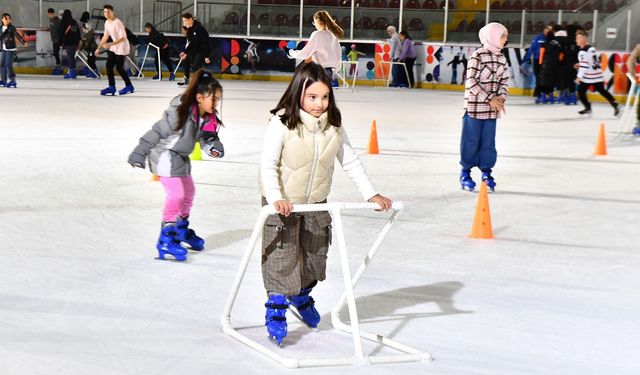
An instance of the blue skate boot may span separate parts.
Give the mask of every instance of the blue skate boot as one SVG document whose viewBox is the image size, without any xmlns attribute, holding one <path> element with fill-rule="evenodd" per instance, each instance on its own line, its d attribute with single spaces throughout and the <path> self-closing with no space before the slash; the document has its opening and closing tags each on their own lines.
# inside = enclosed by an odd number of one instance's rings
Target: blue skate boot
<svg viewBox="0 0 640 375">
<path fill-rule="evenodd" d="M 175 75 L 172 71 L 169 76 L 169 81 L 175 81 Z"/>
<path fill-rule="evenodd" d="M 184 242 L 188 244 L 192 250 L 200 251 L 204 249 L 205 240 L 200 237 L 196 235 L 195 231 L 189 228 L 189 222 L 187 217 L 183 219 L 178 219 L 176 223 L 176 230 L 177 234 L 176 238 L 181 242 Z"/>
<path fill-rule="evenodd" d="M 98 77 L 95 73 L 90 70 L 86 73 L 86 77 L 88 78 L 92 78 L 97 79 Z"/>
<path fill-rule="evenodd" d="M 278 294 L 273 294 L 269 296 L 267 303 L 265 303 L 266 310 L 265 323 L 269 335 L 269 339 L 279 346 L 283 346 L 283 341 L 287 334 L 287 330 L 286 313 L 289 306 L 289 303 L 284 295 Z"/>
<path fill-rule="evenodd" d="M 556 102 L 560 104 L 561 102 L 562 104 L 566 103 L 567 97 L 565 92 L 564 91 L 560 91 Z"/>
<path fill-rule="evenodd" d="M 114 96 L 116 92 L 116 87 L 114 86 L 108 86 L 108 87 L 100 91 L 100 95 L 104 96 L 109 95 L 110 95 Z"/>
<path fill-rule="evenodd" d="M 157 249 L 159 253 L 159 259 L 165 260 L 165 255 L 171 255 L 178 261 L 186 261 L 187 250 L 180 245 L 180 241 L 177 239 L 177 235 L 176 226 L 172 223 L 169 224 L 163 224 L 158 241 L 157 245 Z"/>
<path fill-rule="evenodd" d="M 569 103 L 569 104 L 573 105 L 577 105 L 577 96 L 575 92 L 574 92 L 570 94 Z"/>
<path fill-rule="evenodd" d="M 460 174 L 460 179 L 459 179 L 461 186 L 462 190 L 474 191 L 475 185 L 476 185 L 474 181 L 472 179 L 470 175 L 470 170 L 462 170 Z"/>
<path fill-rule="evenodd" d="M 543 103 L 543 94 L 538 94 L 540 95 L 536 96 L 535 100 L 535 104 L 539 104 Z"/>
<path fill-rule="evenodd" d="M 6 83 L 6 87 L 9 88 L 17 88 L 17 83 L 14 81 L 10 81 Z"/>
<path fill-rule="evenodd" d="M 491 175 L 491 171 L 490 169 L 488 170 L 484 170 L 482 174 L 482 181 L 486 182 L 487 188 L 494 193 L 496 184 L 493 177 Z"/>
<path fill-rule="evenodd" d="M 316 329 L 321 319 L 320 315 L 315 307 L 315 301 L 309 294 L 317 282 L 314 282 L 310 287 L 302 289 L 298 295 L 292 296 L 288 296 L 288 299 L 291 305 L 295 307 L 303 321 L 306 325 L 313 329 Z"/>
<path fill-rule="evenodd" d="M 636 136 L 640 136 L 640 125 L 636 125 L 633 129 L 632 131 L 632 135 Z"/>
<path fill-rule="evenodd" d="M 5 87 L 5 85 L 6 85 L 4 81 L 0 80 L 0 87 Z"/>
<path fill-rule="evenodd" d="M 134 86 L 130 85 L 126 86 L 123 89 L 119 90 L 119 95 L 125 95 L 130 93 L 134 93 L 135 89 L 134 90 Z"/>
<path fill-rule="evenodd" d="M 77 73 L 75 69 L 69 69 L 68 73 L 63 76 L 64 79 L 76 79 L 77 77 Z"/>
<path fill-rule="evenodd" d="M 549 93 L 551 94 L 544 94 L 543 99 L 543 103 L 546 104 L 551 104 L 555 103 L 555 99 L 553 93 Z"/>
<path fill-rule="evenodd" d="M 63 75 L 64 72 L 61 66 L 56 66 L 52 71 L 52 75 Z"/>
</svg>

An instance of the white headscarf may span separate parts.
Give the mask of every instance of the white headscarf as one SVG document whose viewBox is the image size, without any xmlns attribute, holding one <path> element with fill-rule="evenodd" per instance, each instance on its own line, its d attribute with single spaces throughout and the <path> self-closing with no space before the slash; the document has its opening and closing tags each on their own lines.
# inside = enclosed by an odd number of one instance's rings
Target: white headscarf
<svg viewBox="0 0 640 375">
<path fill-rule="evenodd" d="M 495 54 L 500 54 L 502 47 L 500 40 L 503 35 L 509 31 L 501 23 L 493 22 L 486 25 L 479 30 L 479 37 L 481 42 L 486 49 Z"/>
</svg>

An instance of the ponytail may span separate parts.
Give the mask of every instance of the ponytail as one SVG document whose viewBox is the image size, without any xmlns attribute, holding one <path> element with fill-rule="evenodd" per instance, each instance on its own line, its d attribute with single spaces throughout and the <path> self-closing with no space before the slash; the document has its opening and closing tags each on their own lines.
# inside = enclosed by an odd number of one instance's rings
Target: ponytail
<svg viewBox="0 0 640 375">
<path fill-rule="evenodd" d="M 217 89 L 222 91 L 222 87 L 217 79 L 215 79 L 210 71 L 203 69 L 199 69 L 190 77 L 189 84 L 182 97 L 182 100 L 177 109 L 178 117 L 178 122 L 176 125 L 176 130 L 181 130 L 190 113 L 192 106 L 196 104 L 196 98 L 197 94 L 202 94 L 206 96 L 214 95 Z M 212 116 L 216 116 L 215 112 Z"/>
<path fill-rule="evenodd" d="M 330 15 L 327 11 L 319 11 L 314 14 L 314 19 L 318 20 L 325 25 L 327 29 L 339 39 L 344 38 L 344 32 L 343 30 Z"/>
</svg>

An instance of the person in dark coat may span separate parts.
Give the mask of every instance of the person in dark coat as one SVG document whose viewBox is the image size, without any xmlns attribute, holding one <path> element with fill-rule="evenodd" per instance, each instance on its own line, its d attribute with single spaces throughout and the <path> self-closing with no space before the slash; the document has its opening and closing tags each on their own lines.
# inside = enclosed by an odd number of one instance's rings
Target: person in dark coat
<svg viewBox="0 0 640 375">
<path fill-rule="evenodd" d="M 561 55 L 564 49 L 564 47 L 559 40 L 555 38 L 555 33 L 552 31 L 546 34 L 546 40 L 541 48 L 539 61 L 541 66 L 540 81 L 540 91 L 543 103 L 555 103 L 554 88 L 556 87 L 560 73 L 561 65 Z"/>
<path fill-rule="evenodd" d="M 199 21 L 197 21 L 191 13 L 183 13 L 182 18 L 183 26 L 187 28 L 187 35 L 188 45 L 185 50 L 185 51 L 180 54 L 180 58 L 184 61 L 184 70 L 185 80 L 177 84 L 181 86 L 187 84 L 191 70 L 197 70 L 201 68 L 206 64 L 210 64 L 210 58 L 209 58 L 211 51 L 208 32 Z"/>
<path fill-rule="evenodd" d="M 81 39 L 80 30 L 78 24 L 73 17 L 70 9 L 65 9 L 60 24 L 60 28 L 61 44 L 65 49 L 67 56 L 67 60 L 68 72 L 64 76 L 65 79 L 75 79 L 77 75 L 76 71 L 75 54 Z"/>
<path fill-rule="evenodd" d="M 145 30 L 149 35 L 148 39 L 148 43 L 152 44 L 156 46 L 160 49 L 160 58 L 162 62 L 167 68 L 170 73 L 169 81 L 175 80 L 173 70 L 173 66 L 170 59 L 170 47 L 167 39 L 164 34 L 156 30 L 154 26 L 150 23 L 145 23 Z M 154 59 L 157 75 L 152 78 L 161 80 L 160 69 L 160 61 L 158 61 L 158 57 L 154 50 Z"/>
</svg>

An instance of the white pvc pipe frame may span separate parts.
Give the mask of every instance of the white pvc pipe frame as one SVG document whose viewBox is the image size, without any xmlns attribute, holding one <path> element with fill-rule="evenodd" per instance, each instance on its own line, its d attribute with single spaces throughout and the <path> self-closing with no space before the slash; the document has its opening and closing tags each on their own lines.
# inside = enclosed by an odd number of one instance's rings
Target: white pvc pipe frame
<svg viewBox="0 0 640 375">
<path fill-rule="evenodd" d="M 639 105 L 640 97 L 640 92 L 638 89 L 638 85 L 636 77 L 633 74 L 627 73 L 627 77 L 631 82 L 630 90 L 627 95 L 627 99 L 625 105 L 620 121 L 620 124 L 618 132 L 612 141 L 613 142 L 620 140 L 622 136 L 631 132 L 633 124 L 634 110 Z"/>
<path fill-rule="evenodd" d="M 263 206 L 260 212 L 229 295 L 221 321 L 224 333 L 232 337 L 285 367 L 289 368 L 388 363 L 415 362 L 432 360 L 431 353 L 410 347 L 379 335 L 366 332 L 360 329 L 359 322 L 353 289 L 372 260 L 403 208 L 403 203 L 394 201 L 391 216 L 371 247 L 355 274 L 351 276 L 342 222 L 341 212 L 347 210 L 371 210 L 380 209 L 376 203 L 337 203 L 294 205 L 292 212 L 308 212 L 329 211 L 333 219 L 345 287 L 345 291 L 331 313 L 331 321 L 334 328 L 352 334 L 354 346 L 354 357 L 312 359 L 308 358 L 292 358 L 281 355 L 283 349 L 272 350 L 241 334 L 231 324 L 231 312 L 251 257 L 258 241 L 261 236 L 264 224 L 268 216 L 277 213 L 273 205 Z M 384 355 L 368 356 L 364 354 L 362 339 L 369 340 L 404 353 L 397 355 Z M 347 303 L 351 325 L 344 323 L 340 316 L 340 311 Z"/>
<path fill-rule="evenodd" d="M 157 64 L 159 68 L 158 76 L 158 80 L 162 80 L 162 64 L 160 52 L 160 47 L 159 47 L 152 43 L 148 43 L 146 48 L 145 53 L 140 65 L 140 68 L 138 72 L 137 78 L 139 78 L 143 77 L 143 71 L 144 65 L 146 61 L 150 47 L 155 48 L 157 52 Z"/>
</svg>

